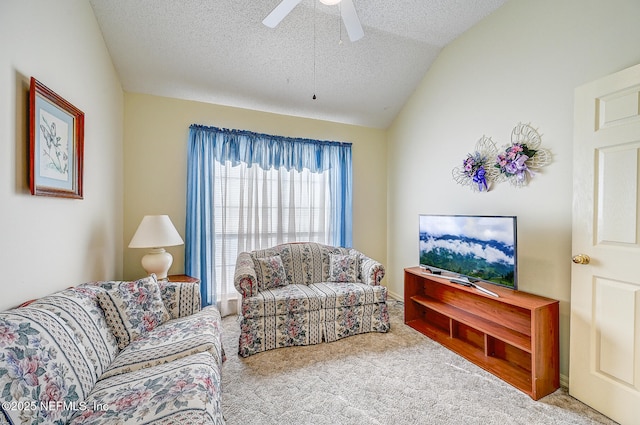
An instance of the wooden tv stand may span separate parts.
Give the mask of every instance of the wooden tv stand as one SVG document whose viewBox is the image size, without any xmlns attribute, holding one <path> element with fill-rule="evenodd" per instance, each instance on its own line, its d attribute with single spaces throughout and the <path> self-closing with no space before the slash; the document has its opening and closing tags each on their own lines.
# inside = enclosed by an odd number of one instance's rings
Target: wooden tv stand
<svg viewBox="0 0 640 425">
<path fill-rule="evenodd" d="M 559 388 L 559 301 L 489 284 L 478 284 L 498 294 L 498 298 L 483 293 L 475 289 L 451 282 L 445 277 L 439 277 L 417 267 L 405 269 L 404 279 L 405 323 L 527 394 L 536 401 Z"/>
</svg>

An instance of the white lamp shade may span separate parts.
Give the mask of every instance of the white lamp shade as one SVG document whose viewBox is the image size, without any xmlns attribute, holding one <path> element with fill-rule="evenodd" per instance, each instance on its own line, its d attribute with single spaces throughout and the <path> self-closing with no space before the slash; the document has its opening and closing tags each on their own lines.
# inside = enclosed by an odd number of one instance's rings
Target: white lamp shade
<svg viewBox="0 0 640 425">
<path fill-rule="evenodd" d="M 129 248 L 157 248 L 171 246 L 182 245 L 184 242 L 171 221 L 168 215 L 146 215 L 142 220 L 129 244 Z"/>
<path fill-rule="evenodd" d="M 158 279 L 166 279 L 173 260 L 171 254 L 165 251 L 163 247 L 180 245 L 184 243 L 181 237 L 167 215 L 150 215 L 144 216 L 129 245 L 130 248 L 151 248 L 151 251 L 142 258 L 141 262 L 143 267 L 148 274 L 155 273 Z"/>
</svg>

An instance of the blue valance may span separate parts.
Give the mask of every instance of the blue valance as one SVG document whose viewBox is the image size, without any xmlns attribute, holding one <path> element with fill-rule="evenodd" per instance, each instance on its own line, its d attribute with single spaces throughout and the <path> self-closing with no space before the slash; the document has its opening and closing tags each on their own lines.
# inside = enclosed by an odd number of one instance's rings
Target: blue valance
<svg viewBox="0 0 640 425">
<path fill-rule="evenodd" d="M 336 162 L 336 158 L 344 158 L 347 150 L 350 162 L 351 143 L 328 141 L 321 141 L 302 138 L 295 138 L 263 134 L 242 130 L 223 129 L 193 124 L 190 128 L 190 139 L 193 144 L 212 143 L 214 159 L 220 162 L 230 161 L 234 165 L 243 162 L 250 165 L 257 164 L 263 169 L 278 168 L 294 169 L 300 171 L 306 168 L 313 172 L 320 172 L 328 170 L 343 163 L 342 161 Z"/>
</svg>

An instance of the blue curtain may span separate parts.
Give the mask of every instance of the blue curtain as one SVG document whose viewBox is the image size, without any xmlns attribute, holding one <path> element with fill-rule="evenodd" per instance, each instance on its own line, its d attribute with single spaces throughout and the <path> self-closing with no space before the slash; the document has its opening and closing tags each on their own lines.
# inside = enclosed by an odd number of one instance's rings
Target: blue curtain
<svg viewBox="0 0 640 425">
<path fill-rule="evenodd" d="M 223 163 L 229 161 L 234 165 L 243 162 L 249 165 L 255 164 L 266 170 L 271 168 L 301 171 L 306 168 L 313 172 L 329 172 L 330 195 L 332 205 L 331 228 L 335 229 L 331 243 L 336 246 L 352 247 L 352 162 L 351 143 L 345 143 L 275 136 L 244 131 L 223 129 L 193 124 L 190 128 L 188 144 L 187 173 L 187 201 L 185 257 L 185 273 L 201 279 L 203 305 L 216 304 L 214 273 L 214 254 L 213 179 L 216 163 Z"/>
</svg>

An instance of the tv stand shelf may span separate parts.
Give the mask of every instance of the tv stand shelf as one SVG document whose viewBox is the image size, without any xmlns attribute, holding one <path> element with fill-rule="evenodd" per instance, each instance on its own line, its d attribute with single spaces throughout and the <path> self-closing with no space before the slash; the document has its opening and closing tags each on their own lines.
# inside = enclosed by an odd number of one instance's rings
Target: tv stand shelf
<svg viewBox="0 0 640 425">
<path fill-rule="evenodd" d="M 405 323 L 529 395 L 536 400 L 549 394 L 559 388 L 559 301 L 501 287 L 491 287 L 491 291 L 499 294 L 498 298 L 487 295 L 475 289 L 449 282 L 448 278 L 432 274 L 417 267 L 405 269 Z"/>
</svg>

